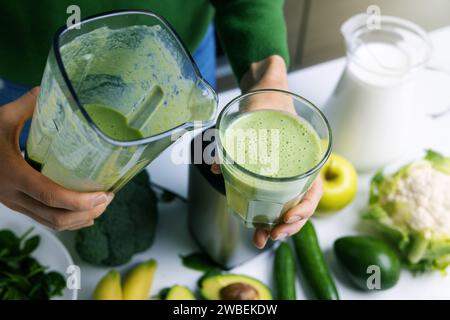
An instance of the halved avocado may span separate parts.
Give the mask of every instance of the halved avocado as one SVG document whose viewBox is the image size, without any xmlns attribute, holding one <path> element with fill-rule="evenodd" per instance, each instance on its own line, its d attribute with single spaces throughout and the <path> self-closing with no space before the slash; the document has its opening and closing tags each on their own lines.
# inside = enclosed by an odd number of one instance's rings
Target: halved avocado
<svg viewBox="0 0 450 320">
<path fill-rule="evenodd" d="M 213 275 L 209 277 L 205 277 L 200 283 L 200 291 L 203 297 L 208 300 L 272 300 L 272 295 L 269 288 L 258 280 L 247 276 L 232 274 L 221 274 L 217 275 Z"/>
<path fill-rule="evenodd" d="M 179 285 L 175 285 L 169 289 L 166 296 L 165 295 L 165 300 L 196 300 L 196 299 L 193 293 L 187 287 Z"/>
</svg>

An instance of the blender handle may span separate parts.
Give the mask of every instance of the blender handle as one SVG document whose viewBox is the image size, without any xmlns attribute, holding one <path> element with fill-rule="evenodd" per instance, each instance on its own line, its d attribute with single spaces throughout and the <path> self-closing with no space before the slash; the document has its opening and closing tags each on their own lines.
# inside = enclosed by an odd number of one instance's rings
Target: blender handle
<svg viewBox="0 0 450 320">
<path fill-rule="evenodd" d="M 440 67 L 431 65 L 424 66 L 427 71 L 437 72 L 442 73 L 446 75 L 450 78 L 450 70 L 445 69 Z M 445 115 L 450 112 L 450 105 L 448 105 L 444 110 L 434 113 L 429 114 L 427 115 L 433 119 L 436 119 L 441 117 Z"/>
</svg>

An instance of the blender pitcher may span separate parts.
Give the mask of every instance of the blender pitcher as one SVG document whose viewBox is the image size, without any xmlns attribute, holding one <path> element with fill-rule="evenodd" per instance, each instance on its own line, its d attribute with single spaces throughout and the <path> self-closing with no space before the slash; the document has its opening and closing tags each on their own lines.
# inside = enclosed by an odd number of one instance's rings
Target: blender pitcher
<svg viewBox="0 0 450 320">
<path fill-rule="evenodd" d="M 414 23 L 397 17 L 381 16 L 379 27 L 367 26 L 368 15 L 360 14 L 350 18 L 341 27 L 347 49 L 347 64 L 338 84 L 326 104 L 324 112 L 331 124 L 334 134 L 334 150 L 350 160 L 359 171 L 369 171 L 384 166 L 405 153 L 414 140 L 415 126 L 420 119 L 416 96 L 417 91 L 415 78 L 419 69 L 439 72 L 448 75 L 446 71 L 428 65 L 432 51 L 432 46 L 426 31 Z M 445 111 L 429 115 L 433 118 L 443 115 Z"/>
<path fill-rule="evenodd" d="M 168 23 L 154 13 L 143 11 L 117 11 L 88 18 L 70 27 L 62 27 L 54 37 L 41 85 L 41 90 L 33 117 L 25 155 L 28 162 L 39 171 L 60 185 L 78 191 L 117 191 L 187 130 L 192 129 L 195 122 L 201 121 L 204 126 L 213 125 L 217 101 L 217 95 L 201 76 L 190 55 Z"/>
</svg>

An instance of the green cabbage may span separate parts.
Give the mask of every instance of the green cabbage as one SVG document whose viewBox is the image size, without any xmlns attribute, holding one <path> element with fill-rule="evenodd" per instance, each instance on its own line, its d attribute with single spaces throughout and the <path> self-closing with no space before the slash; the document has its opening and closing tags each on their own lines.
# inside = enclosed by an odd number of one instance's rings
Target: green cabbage
<svg viewBox="0 0 450 320">
<path fill-rule="evenodd" d="M 406 264 L 412 269 L 418 271 L 439 270 L 444 271 L 450 263 L 450 234 L 442 225 L 438 221 L 450 221 L 450 208 L 446 207 L 439 207 L 439 214 L 433 211 L 433 215 L 438 215 L 438 219 L 434 228 L 429 226 L 417 227 L 423 217 L 419 215 L 418 207 L 422 208 L 421 215 L 425 211 L 436 210 L 436 206 L 431 206 L 432 201 L 447 204 L 449 203 L 450 191 L 449 179 L 444 178 L 444 186 L 435 184 L 432 178 L 426 186 L 413 185 L 406 179 L 425 167 L 429 170 L 439 172 L 440 178 L 442 173 L 450 176 L 450 159 L 434 151 L 428 150 L 423 160 L 418 160 L 406 165 L 392 175 L 384 175 L 382 171 L 378 172 L 373 178 L 370 187 L 369 208 L 363 212 L 363 218 L 372 223 L 381 234 L 396 246 Z M 412 223 L 415 218 L 416 224 Z M 448 215 L 444 217 L 439 215 Z"/>
</svg>

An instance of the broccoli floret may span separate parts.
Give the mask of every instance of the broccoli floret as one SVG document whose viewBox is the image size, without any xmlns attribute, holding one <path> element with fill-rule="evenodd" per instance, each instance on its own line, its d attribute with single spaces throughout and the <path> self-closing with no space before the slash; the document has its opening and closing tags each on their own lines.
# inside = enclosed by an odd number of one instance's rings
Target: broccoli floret
<svg viewBox="0 0 450 320">
<path fill-rule="evenodd" d="M 149 176 L 145 170 L 139 174 L 125 186 L 116 194 L 114 199 L 103 214 L 96 220 L 93 226 L 79 230 L 76 235 L 75 242 L 76 250 L 81 258 L 85 261 L 96 265 L 111 266 L 117 266 L 128 262 L 134 254 L 148 249 L 153 243 L 156 224 L 157 222 L 157 201 L 156 196 L 149 183 Z"/>
<path fill-rule="evenodd" d="M 75 247 L 77 252 L 83 260 L 96 265 L 101 265 L 103 261 L 107 259 L 109 254 L 108 242 L 108 238 L 100 228 L 96 225 L 101 218 L 99 218 L 94 226 L 85 228 L 77 231 L 75 241 Z"/>
</svg>

